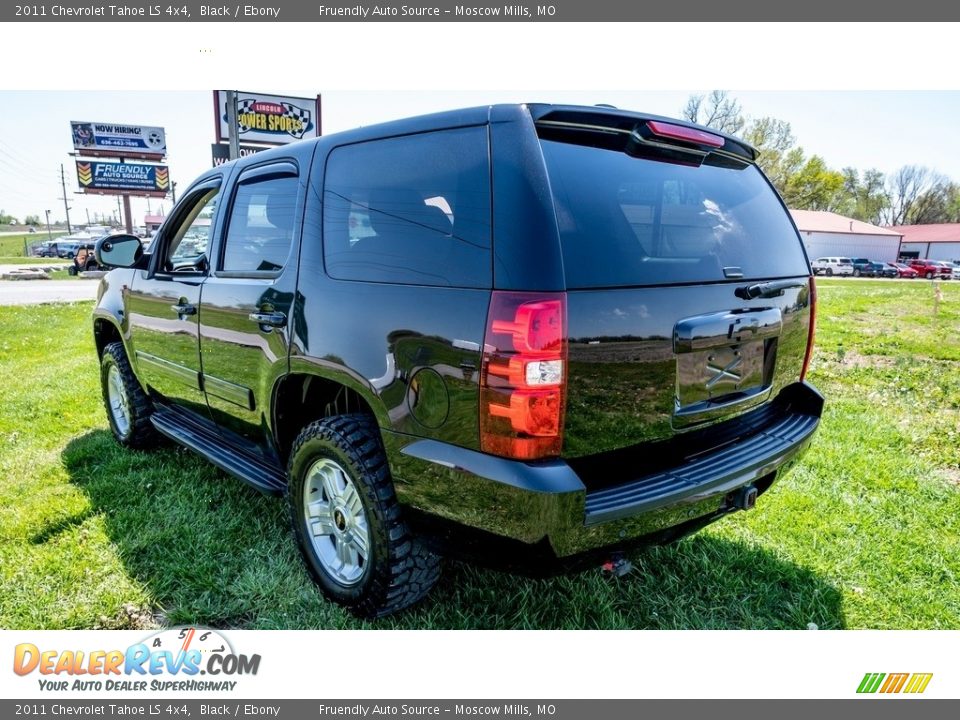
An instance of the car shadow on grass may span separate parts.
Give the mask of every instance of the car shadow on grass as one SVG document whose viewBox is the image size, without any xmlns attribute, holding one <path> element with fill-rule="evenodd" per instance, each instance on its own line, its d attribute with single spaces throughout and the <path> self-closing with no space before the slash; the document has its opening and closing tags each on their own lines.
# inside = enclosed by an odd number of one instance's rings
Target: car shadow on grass
<svg viewBox="0 0 960 720">
<path fill-rule="evenodd" d="M 446 562 L 441 581 L 424 603 L 398 615 L 374 622 L 359 621 L 324 599 L 305 573 L 290 535 L 284 500 L 261 495 L 188 451 L 167 445 L 146 453 L 119 448 L 107 430 L 96 430 L 70 441 L 61 454 L 72 483 L 85 492 L 131 578 L 147 592 L 157 624 L 195 624 L 219 628 L 459 628 L 718 629 L 749 628 L 802 629 L 812 625 L 826 630 L 845 627 L 840 592 L 815 574 L 771 553 L 759 545 L 702 532 L 671 546 L 646 549 L 630 554 L 635 568 L 624 578 L 612 579 L 595 570 L 544 579 L 533 579 L 456 562 Z M 44 542 L 71 523 L 44 529 L 36 540 Z"/>
</svg>

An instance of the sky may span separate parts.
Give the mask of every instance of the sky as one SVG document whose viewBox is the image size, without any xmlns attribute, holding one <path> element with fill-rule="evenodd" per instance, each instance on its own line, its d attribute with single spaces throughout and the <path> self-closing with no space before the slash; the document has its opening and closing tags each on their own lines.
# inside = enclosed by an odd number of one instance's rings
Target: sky
<svg viewBox="0 0 960 720">
<path fill-rule="evenodd" d="M 163 126 L 166 130 L 171 178 L 182 192 L 197 175 L 211 166 L 210 145 L 215 140 L 212 92 L 196 91 L 115 92 L 103 91 L 0 91 L 0 209 L 20 218 L 50 210 L 52 222 L 65 219 L 59 168 L 64 167 L 72 223 L 81 225 L 98 213 L 112 214 L 117 210 L 116 198 L 78 195 L 69 124 L 71 120 Z M 956 138 L 960 111 L 960 91 L 743 91 L 731 90 L 748 117 L 772 116 L 790 122 L 797 141 L 808 154 L 820 154 L 831 167 L 877 168 L 887 174 L 906 164 L 925 165 L 960 182 L 960 143 Z M 256 88 L 261 91 L 297 96 L 322 95 L 322 125 L 324 134 L 422 113 L 500 102 L 607 103 L 623 108 L 677 117 L 690 94 L 707 91 L 703 88 L 669 91 L 356 91 L 325 91 L 321 88 Z M 142 224 L 149 201 L 133 198 L 134 224 Z M 171 200 L 150 199 L 149 208 L 153 213 L 171 208 Z"/>
</svg>

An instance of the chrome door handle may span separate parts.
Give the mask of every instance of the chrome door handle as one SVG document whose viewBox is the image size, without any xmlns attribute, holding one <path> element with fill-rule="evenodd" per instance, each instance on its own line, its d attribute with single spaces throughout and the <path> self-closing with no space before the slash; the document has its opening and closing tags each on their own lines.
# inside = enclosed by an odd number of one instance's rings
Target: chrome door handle
<svg viewBox="0 0 960 720">
<path fill-rule="evenodd" d="M 249 319 L 261 326 L 278 327 L 283 327 L 286 323 L 286 315 L 281 312 L 255 312 L 249 314 Z"/>
<path fill-rule="evenodd" d="M 191 315 L 196 314 L 196 308 L 194 305 L 186 304 L 175 304 L 170 306 L 172 311 L 173 311 L 178 315 Z"/>
</svg>

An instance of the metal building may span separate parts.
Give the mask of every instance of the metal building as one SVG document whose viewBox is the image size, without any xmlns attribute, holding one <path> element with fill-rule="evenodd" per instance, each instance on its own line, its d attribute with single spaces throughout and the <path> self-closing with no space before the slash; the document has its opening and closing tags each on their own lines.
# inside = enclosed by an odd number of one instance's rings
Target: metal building
<svg viewBox="0 0 960 720">
<path fill-rule="evenodd" d="M 884 262 L 895 262 L 900 255 L 901 228 L 884 228 L 827 211 L 790 210 L 811 261 L 821 257 L 836 257 L 863 258 Z"/>
<path fill-rule="evenodd" d="M 902 234 L 901 256 L 907 258 L 921 258 L 935 260 L 960 261 L 960 223 L 946 223 L 942 224 L 913 225 L 892 227 L 889 229 Z"/>
</svg>

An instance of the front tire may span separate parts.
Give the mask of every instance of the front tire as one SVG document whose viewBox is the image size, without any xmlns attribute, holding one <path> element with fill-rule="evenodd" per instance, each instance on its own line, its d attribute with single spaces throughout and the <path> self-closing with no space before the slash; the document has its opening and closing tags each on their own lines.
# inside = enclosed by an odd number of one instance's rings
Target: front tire
<svg viewBox="0 0 960 720">
<path fill-rule="evenodd" d="M 153 408 L 152 403 L 141 387 L 132 370 L 122 342 L 114 342 L 107 345 L 104 349 L 101 361 L 101 382 L 104 402 L 111 430 L 119 443 L 129 448 L 144 449 L 156 444 L 158 436 L 150 420 Z"/>
<path fill-rule="evenodd" d="M 833 271 L 832 268 L 827 268 L 826 273 L 827 276 L 831 276 L 833 275 Z"/>
<path fill-rule="evenodd" d="M 854 269 L 853 274 L 856 277 L 860 277 L 861 275 L 861 271 L 858 269 Z"/>
<path fill-rule="evenodd" d="M 308 569 L 325 596 L 361 617 L 374 618 L 392 614 L 417 602 L 427 594 L 439 578 L 439 557 L 430 551 L 413 535 L 404 521 L 389 473 L 385 451 L 374 419 L 365 415 L 344 415 L 316 421 L 303 429 L 292 448 L 288 470 L 287 499 L 293 533 Z"/>
</svg>

